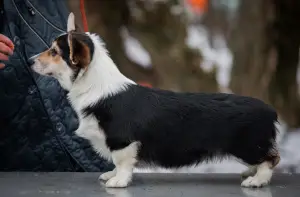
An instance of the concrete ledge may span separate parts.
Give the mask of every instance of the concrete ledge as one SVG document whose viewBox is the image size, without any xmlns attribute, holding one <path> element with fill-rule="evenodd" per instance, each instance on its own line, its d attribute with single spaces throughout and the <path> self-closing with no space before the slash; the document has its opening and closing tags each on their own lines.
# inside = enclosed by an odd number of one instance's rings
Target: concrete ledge
<svg viewBox="0 0 300 197">
<path fill-rule="evenodd" d="M 42 197 L 46 196 L 55 197 L 115 197 L 204 197 L 241 197 L 245 196 L 250 197 L 300 197 L 300 174 L 291 175 L 287 174 L 274 174 L 271 185 L 265 188 L 259 189 L 248 189 L 240 187 L 241 180 L 239 174 L 150 174 L 135 174 L 133 182 L 127 189 L 106 189 L 98 179 L 99 173 L 33 173 L 21 172 L 19 173 L 0 173 L 0 197 Z"/>
</svg>

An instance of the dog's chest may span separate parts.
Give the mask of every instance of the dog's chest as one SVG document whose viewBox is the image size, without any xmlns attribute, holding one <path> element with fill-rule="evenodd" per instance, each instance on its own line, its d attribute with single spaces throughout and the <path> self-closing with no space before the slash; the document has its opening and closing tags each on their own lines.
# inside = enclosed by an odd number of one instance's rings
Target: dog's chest
<svg viewBox="0 0 300 197">
<path fill-rule="evenodd" d="M 106 138 L 105 133 L 101 127 L 99 125 L 99 120 L 92 114 L 85 116 L 82 114 L 83 112 L 82 110 L 87 106 L 92 103 L 96 103 L 96 101 L 100 99 L 98 99 L 99 95 L 95 95 L 92 91 L 93 94 L 83 94 L 79 95 L 75 92 L 69 93 L 69 98 L 73 107 L 77 113 L 79 118 L 80 125 L 76 132 L 77 135 L 89 141 L 91 145 L 97 153 L 98 153 L 104 158 L 108 160 L 111 160 L 111 153 L 109 148 L 107 147 L 106 142 Z"/>
<path fill-rule="evenodd" d="M 93 116 L 91 115 L 89 116 L 84 118 L 80 118 L 80 125 L 78 129 L 77 131 L 76 129 L 76 134 L 81 137 L 88 140 L 93 148 L 98 153 L 104 158 L 108 160 L 111 160 L 111 153 L 109 149 L 106 144 L 106 137 L 104 131 L 99 127 L 97 119 Z"/>
</svg>

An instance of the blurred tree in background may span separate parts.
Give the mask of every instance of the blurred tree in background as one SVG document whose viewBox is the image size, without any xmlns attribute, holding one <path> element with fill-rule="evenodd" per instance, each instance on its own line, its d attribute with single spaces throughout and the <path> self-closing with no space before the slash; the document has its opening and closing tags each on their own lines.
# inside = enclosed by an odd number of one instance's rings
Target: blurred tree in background
<svg viewBox="0 0 300 197">
<path fill-rule="evenodd" d="M 134 0 L 130 1 L 118 0 L 101 0 L 97 1 L 93 0 L 86 0 L 86 7 L 89 23 L 90 31 L 98 32 L 105 41 L 112 57 L 124 74 L 136 81 L 141 81 L 149 83 L 156 87 L 178 91 L 218 91 L 217 84 L 213 73 L 204 73 L 199 64 L 202 58 L 199 52 L 190 48 L 185 44 L 187 23 L 183 14 L 174 14 L 170 8 L 177 5 L 180 6 L 177 1 L 146 1 Z M 127 33 L 136 38 L 147 51 L 151 58 L 151 68 L 146 68 L 130 60 L 126 55 L 121 34 Z"/>
<path fill-rule="evenodd" d="M 300 107 L 298 90 L 299 86 L 297 82 L 297 74 L 299 58 L 299 41 L 300 29 L 298 25 L 298 19 L 300 15 L 300 1 L 296 0 L 288 0 L 284 1 L 278 0 L 240 0 L 238 8 L 236 11 L 236 15 L 233 20 L 228 21 L 228 14 L 212 4 L 217 3 L 226 2 L 221 0 L 211 0 L 207 14 L 204 19 L 204 23 L 212 32 L 216 31 L 225 35 L 229 46 L 234 56 L 233 66 L 231 72 L 231 79 L 230 88 L 235 93 L 260 98 L 270 103 L 275 106 L 281 116 L 288 125 L 292 127 L 300 127 Z"/>
<path fill-rule="evenodd" d="M 113 59 L 124 74 L 137 82 L 144 82 L 149 83 L 156 87 L 177 91 L 194 92 L 202 91 L 207 92 L 228 91 L 238 94 L 260 98 L 276 107 L 282 119 L 291 127 L 300 127 L 300 108 L 297 77 L 299 53 L 300 29 L 298 22 L 300 15 L 300 0 L 294 0 L 152 0 L 85 0 L 85 5 L 90 31 L 100 34 L 105 43 Z M 231 52 L 233 57 L 229 84 L 225 86 L 217 81 L 218 66 L 213 65 L 211 70 L 204 69 L 202 65 L 205 58 L 202 52 L 186 43 L 192 26 L 197 27 L 204 27 L 208 33 L 209 43 L 213 49 L 216 36 L 222 36 Z M 134 37 L 149 54 L 152 63 L 148 66 L 144 66 L 128 57 L 124 43 L 124 36 Z M 69 3 L 79 7 L 78 1 L 69 0 Z M 81 18 L 80 13 L 75 13 L 76 18 Z M 189 8 L 190 2 L 195 6 Z"/>
</svg>

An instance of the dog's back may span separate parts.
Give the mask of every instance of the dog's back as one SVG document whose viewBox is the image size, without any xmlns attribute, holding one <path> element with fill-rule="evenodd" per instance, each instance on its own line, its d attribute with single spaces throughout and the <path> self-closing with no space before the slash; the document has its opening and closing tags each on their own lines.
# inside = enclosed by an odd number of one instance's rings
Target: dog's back
<svg viewBox="0 0 300 197">
<path fill-rule="evenodd" d="M 121 73 L 108 54 L 101 39 L 96 34 L 74 32 L 74 15 L 70 14 L 68 18 L 68 33 L 60 36 L 53 42 L 51 48 L 38 55 L 34 59 L 33 70 L 41 74 L 55 77 L 65 90 L 69 91 L 68 96 L 80 120 L 79 128 L 74 133 L 88 140 L 96 151 L 108 159 L 112 159 L 117 169 L 100 175 L 100 179 L 105 180 L 107 187 L 126 187 L 132 179 L 133 168 L 140 161 L 166 167 L 179 167 L 194 164 L 220 156 L 232 155 L 242 160 L 253 167 L 247 174 L 248 178 L 242 182 L 242 186 L 251 187 L 263 186 L 270 181 L 274 167 L 279 161 L 279 156 L 275 142 L 276 133 L 274 123 L 278 118 L 273 109 L 256 99 L 225 94 L 179 93 L 141 87 Z"/>
<path fill-rule="evenodd" d="M 130 85 L 127 90 L 100 101 L 96 107 L 86 109 L 86 113 L 94 113 L 99 119 L 100 124 L 108 136 L 112 136 L 120 141 L 113 140 L 114 146 L 128 145 L 134 141 L 139 141 L 142 146 L 138 155 L 141 160 L 168 168 L 194 164 L 205 160 L 220 156 L 233 155 L 249 164 L 253 165 L 265 159 L 272 148 L 276 135 L 274 124 L 277 119 L 277 114 L 271 107 L 256 99 L 229 94 L 216 93 L 212 94 L 198 93 L 178 93 L 162 90 L 152 89 L 135 85 Z M 256 152 L 253 146 L 260 147 Z"/>
</svg>

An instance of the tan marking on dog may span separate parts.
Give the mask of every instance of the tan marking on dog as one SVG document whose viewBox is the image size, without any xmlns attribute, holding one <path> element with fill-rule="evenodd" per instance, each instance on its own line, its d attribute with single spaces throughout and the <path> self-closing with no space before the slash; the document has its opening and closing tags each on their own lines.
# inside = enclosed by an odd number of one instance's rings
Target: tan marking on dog
<svg viewBox="0 0 300 197">
<path fill-rule="evenodd" d="M 49 49 L 40 54 L 38 58 L 41 63 L 45 65 L 62 65 L 64 61 L 61 56 L 60 50 L 56 43 L 56 42 L 57 41 L 53 42 L 52 47 Z M 57 55 L 53 56 L 51 54 L 51 50 L 52 50 L 55 49 L 57 53 Z"/>
<path fill-rule="evenodd" d="M 272 169 L 279 164 L 279 163 L 281 159 L 279 155 L 279 154 L 275 156 L 274 157 L 270 163 L 269 164 L 271 169 Z"/>
<path fill-rule="evenodd" d="M 87 45 L 81 41 L 79 40 L 77 40 L 76 35 L 73 35 L 71 31 L 68 36 L 68 42 L 70 50 L 70 57 L 71 63 L 75 66 L 79 66 L 86 69 L 90 63 L 91 59 L 91 56 L 90 51 Z M 76 48 L 77 47 L 81 47 L 80 53 L 78 53 L 74 52 L 74 46 L 73 41 L 76 40 L 75 44 L 77 44 Z"/>
<path fill-rule="evenodd" d="M 90 63 L 91 59 L 91 56 L 90 51 L 87 45 L 83 43 L 82 42 L 83 51 L 82 49 L 82 54 L 79 56 L 83 57 L 81 59 L 81 63 L 84 68 L 87 68 Z"/>
<path fill-rule="evenodd" d="M 68 32 L 68 39 L 69 51 L 70 55 L 69 58 L 71 61 L 71 63 L 75 65 L 79 63 L 74 59 L 73 48 L 73 41 L 72 43 L 73 39 L 71 31 L 69 34 Z"/>
<path fill-rule="evenodd" d="M 276 166 L 277 166 L 281 159 L 280 156 L 280 154 L 277 148 L 275 147 L 271 150 L 270 155 L 272 159 L 269 161 L 269 165 L 270 169 L 272 169 Z"/>
</svg>

